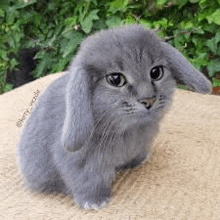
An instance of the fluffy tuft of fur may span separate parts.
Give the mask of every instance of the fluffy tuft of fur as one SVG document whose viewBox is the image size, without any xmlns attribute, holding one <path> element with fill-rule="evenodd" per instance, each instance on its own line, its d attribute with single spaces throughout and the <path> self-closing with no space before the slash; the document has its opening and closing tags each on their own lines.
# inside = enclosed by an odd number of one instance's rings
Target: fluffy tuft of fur
<svg viewBox="0 0 220 220">
<path fill-rule="evenodd" d="M 154 32 L 146 30 L 138 25 L 134 25 L 99 32 L 87 38 L 82 44 L 78 53 L 66 73 L 61 77 L 53 82 L 38 99 L 24 127 L 18 146 L 19 166 L 27 184 L 31 189 L 41 191 L 60 191 L 72 194 L 77 204 L 86 209 L 97 209 L 108 203 L 111 193 L 111 184 L 115 177 L 115 172 L 140 165 L 143 160 L 148 156 L 153 141 L 158 131 L 160 121 L 170 105 L 175 86 L 175 80 L 180 80 L 197 91 L 204 93 L 210 92 L 210 83 L 199 71 L 194 69 L 182 55 L 175 49 L 157 38 Z"/>
</svg>

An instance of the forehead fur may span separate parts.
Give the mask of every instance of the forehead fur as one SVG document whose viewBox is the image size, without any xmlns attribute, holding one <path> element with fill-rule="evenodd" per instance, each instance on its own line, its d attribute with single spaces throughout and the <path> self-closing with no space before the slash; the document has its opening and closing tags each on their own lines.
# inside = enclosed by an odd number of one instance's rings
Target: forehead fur
<svg viewBox="0 0 220 220">
<path fill-rule="evenodd" d="M 145 30 L 144 28 L 138 25 L 133 25 L 131 26 L 101 31 L 89 37 L 82 43 L 80 52 L 81 54 L 83 64 L 86 65 L 93 66 L 99 69 L 103 69 L 110 68 L 116 63 L 122 70 L 125 64 L 136 65 L 140 63 L 146 63 L 151 64 L 162 57 L 162 53 L 160 44 L 160 40 L 156 36 L 154 32 Z"/>
</svg>

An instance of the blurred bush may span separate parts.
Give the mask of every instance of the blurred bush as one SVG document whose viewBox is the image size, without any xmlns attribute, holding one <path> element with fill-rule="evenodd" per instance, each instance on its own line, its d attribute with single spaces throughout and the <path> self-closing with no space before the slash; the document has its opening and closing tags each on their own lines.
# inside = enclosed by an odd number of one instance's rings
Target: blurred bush
<svg viewBox="0 0 220 220">
<path fill-rule="evenodd" d="M 204 72 L 210 79 L 215 87 L 220 86 L 220 0 L 52 0 L 1 0 L 0 8 L 0 93 L 11 90 L 14 86 L 10 83 L 9 75 L 21 72 L 22 66 L 19 55 L 22 50 L 36 50 L 33 57 L 36 64 L 31 72 L 33 78 L 35 79 L 48 74 L 59 72 L 65 70 L 75 54 L 80 43 L 85 37 L 99 30 L 129 24 L 138 23 L 149 29 L 156 29 L 158 35 L 183 53 L 194 66 Z"/>
</svg>

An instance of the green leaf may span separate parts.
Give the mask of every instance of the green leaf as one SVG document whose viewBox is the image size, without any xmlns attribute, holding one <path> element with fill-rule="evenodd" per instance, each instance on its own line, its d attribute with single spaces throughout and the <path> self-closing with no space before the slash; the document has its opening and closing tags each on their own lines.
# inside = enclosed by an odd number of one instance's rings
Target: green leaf
<svg viewBox="0 0 220 220">
<path fill-rule="evenodd" d="M 15 41 L 13 37 L 12 36 L 8 36 L 8 44 L 9 44 L 11 48 L 15 48 Z"/>
<path fill-rule="evenodd" d="M 216 60 L 212 60 L 209 66 L 207 67 L 209 71 L 209 73 L 208 73 L 210 77 L 212 77 L 216 74 L 214 73 L 220 72 L 220 64 L 219 59 L 214 59 Z"/>
<path fill-rule="evenodd" d="M 64 70 L 66 66 L 72 59 L 72 54 L 69 54 L 71 55 L 64 57 L 66 58 L 59 58 L 58 61 L 59 59 L 58 63 L 55 64 L 52 70 L 52 73 L 60 72 Z"/>
<path fill-rule="evenodd" d="M 206 46 L 208 46 L 213 53 L 216 54 L 217 52 L 218 47 L 217 46 L 215 37 L 214 37 L 211 39 L 206 41 Z"/>
<path fill-rule="evenodd" d="M 36 42 L 31 39 L 27 41 L 22 45 L 26 48 L 29 48 L 38 46 L 37 43 L 38 42 Z"/>
<path fill-rule="evenodd" d="M 217 9 L 214 13 L 209 16 L 207 16 L 207 19 L 209 24 L 214 23 L 218 24 L 219 26 L 220 24 L 220 9 Z"/>
<path fill-rule="evenodd" d="M 80 32 L 76 32 L 76 31 L 72 33 L 72 37 L 71 38 L 68 42 L 64 48 L 62 48 L 61 52 L 63 53 L 62 56 L 64 58 L 70 54 L 71 52 L 72 54 L 81 42 L 83 40 L 83 36 Z"/>
<path fill-rule="evenodd" d="M 204 24 L 203 29 L 206 33 L 207 32 L 214 33 L 218 30 L 216 26 L 217 26 L 217 25 L 213 23 L 212 25 L 211 23 L 211 25 L 207 23 L 208 24 Z"/>
<path fill-rule="evenodd" d="M 121 11 L 126 11 L 127 5 L 129 4 L 129 0 L 114 0 L 116 1 L 112 1 L 110 4 L 109 12 L 116 13 L 114 12 Z"/>
<path fill-rule="evenodd" d="M 188 0 L 175 0 L 175 2 L 178 6 L 179 10 L 180 9 L 186 4 L 187 4 Z"/>
<path fill-rule="evenodd" d="M 13 57 L 10 61 L 10 65 L 11 69 L 13 69 L 19 64 L 18 61 L 14 58 Z"/>
<path fill-rule="evenodd" d="M 3 50 L 0 50 L 0 58 L 5 61 L 8 61 L 9 59 L 7 55 L 7 52 Z"/>
<path fill-rule="evenodd" d="M 193 33 L 203 35 L 205 33 L 201 26 L 200 27 L 193 29 L 192 30 Z"/>
<path fill-rule="evenodd" d="M 194 24 L 190 21 L 189 20 L 186 24 L 185 22 L 184 28 L 188 30 L 192 28 L 193 26 L 194 28 Z"/>
<path fill-rule="evenodd" d="M 68 26 L 62 31 L 62 35 L 66 38 L 67 38 L 71 39 L 72 35 L 72 34 L 74 31 L 73 27 L 69 26 Z"/>
<path fill-rule="evenodd" d="M 140 19 L 140 25 L 144 27 L 145 29 L 150 30 L 152 27 L 152 23 L 149 21 L 142 19 Z"/>
<path fill-rule="evenodd" d="M 26 7 L 32 4 L 34 4 L 38 1 L 36 0 L 30 0 L 26 2 L 25 1 L 21 1 L 14 6 L 15 9 L 21 9 Z"/>
<path fill-rule="evenodd" d="M 157 0 L 157 6 L 160 7 L 166 4 L 167 2 L 167 0 Z"/>
<path fill-rule="evenodd" d="M 47 4 L 48 10 L 52 11 L 55 10 L 56 10 L 56 4 L 52 2 L 51 2 Z"/>
<path fill-rule="evenodd" d="M 4 9 L 3 11 L 0 7 L 0 17 L 4 17 L 5 15 Z"/>
<path fill-rule="evenodd" d="M 196 3 L 200 1 L 201 0 L 189 0 L 190 3 Z"/>
<path fill-rule="evenodd" d="M 166 18 L 162 18 L 161 20 L 153 22 L 153 24 L 154 28 L 158 28 L 156 29 L 162 28 L 166 28 L 168 25 L 168 20 Z"/>
<path fill-rule="evenodd" d="M 216 79 L 217 78 L 212 78 L 212 86 L 215 87 L 219 87 L 220 85 L 220 80 Z"/>
<path fill-rule="evenodd" d="M 9 0 L 1 0 L 0 3 L 0 8 L 7 9 L 8 8 L 10 3 Z"/>
<path fill-rule="evenodd" d="M 209 65 L 210 61 L 209 63 L 207 56 L 207 53 L 198 53 L 200 54 L 193 59 L 190 59 L 190 61 L 193 65 L 195 68 L 200 69 L 204 67 Z"/>
<path fill-rule="evenodd" d="M 55 31 L 51 29 L 49 30 L 48 31 L 46 35 L 47 39 L 49 39 L 53 37 L 54 32 Z"/>
<path fill-rule="evenodd" d="M 102 30 L 107 28 L 107 26 L 105 20 L 106 19 L 101 19 L 94 21 L 93 28 L 94 26 L 94 30 L 98 31 L 96 30 Z"/>
<path fill-rule="evenodd" d="M 210 3 L 209 5 L 209 0 L 200 0 L 199 2 L 199 6 L 203 9 L 207 8 L 208 6 L 209 8 Z"/>
<path fill-rule="evenodd" d="M 129 1 L 130 0 L 114 0 L 116 1 L 112 1 L 110 4 L 110 7 L 115 8 L 119 8 L 126 7 L 128 5 Z"/>
<path fill-rule="evenodd" d="M 181 49 L 179 48 L 184 48 L 190 36 L 190 33 L 182 34 L 179 33 L 179 31 L 175 31 L 174 44 L 175 47 Z"/>
<path fill-rule="evenodd" d="M 11 24 L 14 23 L 15 18 L 19 16 L 19 12 L 18 11 L 13 9 L 14 8 L 9 8 L 6 13 L 6 19 L 7 23 Z"/>
<path fill-rule="evenodd" d="M 134 24 L 138 22 L 135 20 L 135 19 L 132 15 L 128 15 L 125 20 L 124 19 L 125 24 Z"/>
<path fill-rule="evenodd" d="M 156 35 L 157 33 L 157 37 L 158 36 L 162 39 L 163 39 L 167 36 L 166 35 L 163 31 L 158 30 L 160 31 L 157 31 Z"/>
<path fill-rule="evenodd" d="M 98 5 L 97 0 L 90 0 L 97 6 Z"/>
<path fill-rule="evenodd" d="M 4 87 L 4 92 L 7 92 L 12 90 L 13 89 L 13 85 L 10 83 L 6 83 L 6 85 Z"/>
<path fill-rule="evenodd" d="M 97 10 L 93 10 L 87 15 L 89 16 L 84 17 L 86 18 L 82 20 L 81 23 L 82 28 L 84 32 L 88 34 L 91 30 L 93 25 L 93 21 L 96 20 L 100 19 L 99 18 L 97 14 L 99 11 L 99 9 L 95 9 Z"/>
<path fill-rule="evenodd" d="M 216 44 L 220 42 L 220 30 L 216 33 L 215 38 L 215 40 Z"/>
<path fill-rule="evenodd" d="M 52 63 L 51 56 L 51 54 L 47 53 L 46 54 L 43 58 L 38 64 L 36 68 L 33 72 L 34 77 L 37 78 L 38 78 L 44 75 L 48 67 L 48 64 L 51 63 Z"/>
<path fill-rule="evenodd" d="M 200 22 L 205 19 L 207 19 L 207 17 L 211 15 L 213 13 L 213 9 L 208 9 L 210 10 L 201 10 L 201 11 L 197 16 L 198 21 Z"/>
<path fill-rule="evenodd" d="M 46 55 L 46 50 L 41 50 L 35 55 L 34 59 L 43 59 Z"/>
<path fill-rule="evenodd" d="M 52 35 L 48 42 L 48 45 L 52 47 L 53 47 L 54 42 L 56 41 L 58 36 L 62 29 L 62 26 L 60 25 L 61 26 L 57 26 L 55 30 L 53 28 L 53 32 L 51 29 L 52 33 Z"/>
<path fill-rule="evenodd" d="M 120 20 L 122 19 L 116 16 L 110 16 L 112 17 L 107 17 L 106 23 L 109 28 L 119 27 L 123 22 L 124 21 Z"/>
<path fill-rule="evenodd" d="M 67 25 L 73 26 L 77 24 L 77 17 L 75 16 L 71 17 L 69 17 L 64 20 L 64 24 Z"/>
<path fill-rule="evenodd" d="M 177 87 L 177 89 L 188 90 L 189 89 L 188 86 L 180 84 L 178 84 Z"/>
</svg>

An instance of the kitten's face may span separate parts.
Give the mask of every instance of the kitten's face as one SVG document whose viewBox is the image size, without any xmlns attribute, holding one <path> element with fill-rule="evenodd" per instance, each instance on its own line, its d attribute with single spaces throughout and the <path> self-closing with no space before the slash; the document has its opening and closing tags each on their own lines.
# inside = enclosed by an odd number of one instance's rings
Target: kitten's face
<svg viewBox="0 0 220 220">
<path fill-rule="evenodd" d="M 118 127 L 123 130 L 132 125 L 140 125 L 159 120 L 163 115 L 166 108 L 170 105 L 175 83 L 173 79 L 166 61 L 163 59 L 163 55 L 160 49 L 160 43 L 158 39 L 153 36 L 148 37 L 148 42 L 140 36 L 133 36 L 133 38 L 129 38 L 129 34 L 124 36 L 113 34 L 106 43 L 94 45 L 93 55 L 91 54 L 90 59 L 93 62 L 87 63 L 87 71 L 90 71 L 90 74 L 94 83 L 93 94 L 93 106 L 95 121 L 104 123 L 107 127 L 109 123 L 114 127 Z"/>
<path fill-rule="evenodd" d="M 152 121 L 159 120 L 163 115 L 166 109 L 170 104 L 174 86 L 174 81 L 171 76 L 169 71 L 165 66 L 160 63 L 156 63 L 147 69 L 145 69 L 145 74 L 139 74 L 130 68 L 122 70 L 118 67 L 110 71 L 106 71 L 106 74 L 99 80 L 96 88 L 94 91 L 93 108 L 96 115 L 96 119 L 103 118 L 105 120 L 115 122 L 124 127 L 134 124 L 143 124 Z"/>
</svg>

